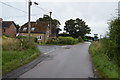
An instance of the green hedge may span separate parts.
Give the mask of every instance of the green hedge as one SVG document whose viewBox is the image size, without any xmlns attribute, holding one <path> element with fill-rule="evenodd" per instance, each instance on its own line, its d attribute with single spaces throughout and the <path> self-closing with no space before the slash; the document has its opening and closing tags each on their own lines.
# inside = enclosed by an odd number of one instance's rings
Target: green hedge
<svg viewBox="0 0 120 80">
<path fill-rule="evenodd" d="M 92 44 L 91 44 L 89 49 L 93 64 L 95 66 L 97 73 L 97 74 L 100 78 L 119 78 L 119 73 L 117 64 L 110 59 L 107 55 L 108 54 L 103 54 L 105 53 L 104 50 L 105 47 L 104 46 L 103 48 L 101 43 L 97 41 L 98 42 L 92 42 Z M 114 79 L 116 80 L 118 79 Z"/>
<path fill-rule="evenodd" d="M 80 42 L 82 42 L 82 38 L 76 39 L 75 39 L 71 37 L 60 37 L 62 36 L 59 37 L 55 40 L 49 39 L 47 43 L 47 44 L 51 44 L 64 45 L 71 45 L 76 44 Z"/>
</svg>

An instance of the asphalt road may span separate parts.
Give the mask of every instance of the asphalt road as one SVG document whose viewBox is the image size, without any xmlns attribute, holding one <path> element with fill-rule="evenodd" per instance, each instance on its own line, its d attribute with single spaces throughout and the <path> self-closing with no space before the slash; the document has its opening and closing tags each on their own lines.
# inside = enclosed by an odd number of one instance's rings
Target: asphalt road
<svg viewBox="0 0 120 80">
<path fill-rule="evenodd" d="M 91 64 L 90 57 L 88 51 L 88 50 L 90 43 L 88 42 L 86 42 L 84 43 L 72 46 L 63 46 L 55 49 L 51 51 L 44 53 L 49 56 L 43 61 L 36 66 L 32 69 L 20 76 L 20 78 L 84 78 L 93 77 L 92 65 Z"/>
</svg>

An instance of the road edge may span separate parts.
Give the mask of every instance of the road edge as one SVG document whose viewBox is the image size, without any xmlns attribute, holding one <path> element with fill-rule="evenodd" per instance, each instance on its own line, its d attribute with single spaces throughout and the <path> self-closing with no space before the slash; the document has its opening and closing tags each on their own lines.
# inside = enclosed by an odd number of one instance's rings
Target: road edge
<svg viewBox="0 0 120 80">
<path fill-rule="evenodd" d="M 14 70 L 4 75 L 2 75 L 2 79 L 4 79 L 4 80 L 8 78 L 17 78 L 21 75 L 33 68 L 39 63 L 43 61 L 47 56 L 48 55 L 44 55 L 42 52 L 42 54 L 32 61 Z"/>
</svg>

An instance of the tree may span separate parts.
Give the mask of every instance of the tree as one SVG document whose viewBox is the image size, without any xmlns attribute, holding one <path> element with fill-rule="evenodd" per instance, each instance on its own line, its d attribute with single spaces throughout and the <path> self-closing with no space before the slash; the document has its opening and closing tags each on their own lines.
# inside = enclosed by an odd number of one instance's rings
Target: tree
<svg viewBox="0 0 120 80">
<path fill-rule="evenodd" d="M 86 26 L 86 22 L 81 19 L 77 18 L 75 20 L 71 19 L 66 21 L 65 23 L 64 30 L 71 36 L 75 38 L 78 38 L 80 35 L 82 38 L 86 35 L 84 34 L 89 34 L 91 30 L 88 26 L 87 24 Z"/>
<path fill-rule="evenodd" d="M 58 25 L 61 25 L 59 21 L 57 19 L 53 19 L 49 17 L 51 16 L 47 15 L 44 15 L 43 18 L 39 18 L 37 21 L 37 22 L 42 21 L 46 21 L 50 22 L 50 19 L 51 19 L 52 28 L 51 29 L 52 35 L 58 35 L 61 30 L 59 27 L 61 27 Z"/>
</svg>

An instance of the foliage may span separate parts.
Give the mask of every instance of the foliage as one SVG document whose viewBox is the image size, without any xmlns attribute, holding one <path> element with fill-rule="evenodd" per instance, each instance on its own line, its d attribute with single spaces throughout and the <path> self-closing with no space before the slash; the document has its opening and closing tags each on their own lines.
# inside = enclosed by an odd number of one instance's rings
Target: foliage
<svg viewBox="0 0 120 80">
<path fill-rule="evenodd" d="M 26 49 L 28 50 L 23 50 L 19 51 L 15 50 L 3 50 L 2 53 L 2 73 L 5 74 L 17 68 L 18 67 L 23 65 L 31 61 L 37 57 L 38 55 L 39 57 L 39 50 L 37 49 Z"/>
<path fill-rule="evenodd" d="M 16 27 L 16 31 L 18 34 L 20 26 L 17 24 Z"/>
<path fill-rule="evenodd" d="M 79 35 L 78 40 L 79 42 L 83 42 L 83 40 Z"/>
<path fill-rule="evenodd" d="M 27 38 L 27 36 L 18 36 L 15 38 L 20 39 Z"/>
<path fill-rule="evenodd" d="M 111 20 L 110 27 L 110 32 L 109 36 L 110 36 L 109 44 L 110 44 L 113 46 L 108 49 L 112 51 L 109 55 L 114 57 L 114 59 L 118 64 L 120 66 L 119 60 L 120 62 L 120 19 L 116 19 L 112 21 Z"/>
<path fill-rule="evenodd" d="M 1 34 L 6 37 L 10 37 L 10 36 L 6 34 Z"/>
<path fill-rule="evenodd" d="M 71 37 L 78 38 L 80 36 L 83 38 L 85 35 L 86 34 L 88 33 L 89 34 L 91 30 L 90 29 L 88 26 L 87 24 L 86 26 L 86 22 L 81 19 L 78 18 L 74 20 L 73 19 L 67 20 L 65 23 L 64 30 L 69 33 L 69 34 Z"/>
<path fill-rule="evenodd" d="M 37 44 L 35 43 L 33 39 L 32 38 L 30 42 L 29 39 L 30 38 L 21 38 L 17 39 L 4 36 L 3 35 L 2 46 L 3 49 L 2 54 L 2 68 L 3 72 L 2 70 L 3 74 L 4 74 L 13 70 L 20 66 L 25 64 L 29 62 L 35 58 L 39 55 L 39 49 L 37 48 Z"/>
<path fill-rule="evenodd" d="M 18 50 L 31 49 L 35 49 L 37 46 L 37 44 L 35 43 L 33 38 L 32 37 L 30 41 L 29 42 L 29 38 L 25 37 L 23 38 L 22 36 L 22 38 L 18 40 L 19 39 L 9 38 L 3 39 L 2 44 L 3 51 L 4 50 Z M 32 46 L 31 47 L 31 45 L 32 45 Z"/>
<path fill-rule="evenodd" d="M 58 37 L 57 40 L 58 43 L 61 44 L 75 44 L 79 41 L 71 37 Z"/>
<path fill-rule="evenodd" d="M 98 42 L 92 42 L 91 46 L 90 44 L 90 49 L 89 49 L 91 57 L 92 57 L 92 61 L 97 71 L 97 75 L 100 77 L 105 78 L 119 78 L 118 72 L 119 74 L 118 67 L 112 60 L 111 62 L 111 60 L 106 54 L 102 54 L 107 52 L 103 52 L 106 50 L 103 48 L 106 48 L 102 46 L 102 43 Z"/>
<path fill-rule="evenodd" d="M 78 39 L 75 39 L 71 37 L 63 37 L 61 36 L 59 37 L 55 40 L 49 39 L 51 40 L 48 40 L 47 44 L 51 44 L 64 45 L 70 45 L 75 44 L 79 42 Z"/>
<path fill-rule="evenodd" d="M 44 15 L 43 18 L 39 18 L 37 21 L 37 22 L 42 21 L 46 21 L 50 22 L 51 19 L 51 23 L 52 27 L 51 29 L 53 30 L 51 30 L 53 34 L 57 34 L 58 36 L 58 34 L 61 30 L 59 27 L 59 25 L 61 25 L 59 21 L 60 20 L 50 18 L 50 16 L 48 15 Z"/>
</svg>

